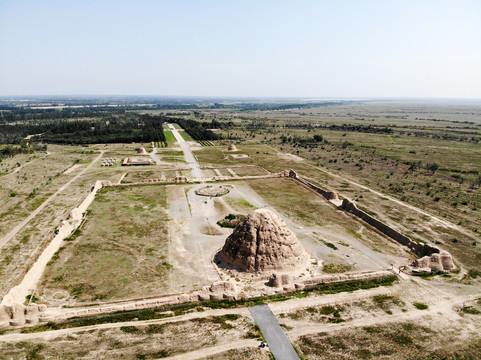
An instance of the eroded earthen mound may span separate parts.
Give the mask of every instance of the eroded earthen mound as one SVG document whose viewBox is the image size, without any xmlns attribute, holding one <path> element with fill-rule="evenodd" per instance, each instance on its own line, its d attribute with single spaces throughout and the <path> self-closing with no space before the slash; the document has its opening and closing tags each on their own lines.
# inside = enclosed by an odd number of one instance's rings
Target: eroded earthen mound
<svg viewBox="0 0 481 360">
<path fill-rule="evenodd" d="M 438 272 L 447 271 L 451 271 L 455 269 L 455 266 L 452 257 L 450 253 L 446 251 L 442 251 L 439 253 L 435 253 L 429 256 L 425 256 L 421 258 L 415 260 L 411 265 L 413 271 L 425 271 L 429 272 L 431 271 Z"/>
<path fill-rule="evenodd" d="M 227 239 L 222 249 L 219 254 L 221 260 L 239 271 L 251 273 L 257 273 L 274 270 L 289 271 L 305 266 L 309 261 L 309 257 L 297 238 L 281 218 L 271 211 L 267 209 L 258 209 L 245 218 L 246 219 L 237 226 L 234 231 Z"/>
<path fill-rule="evenodd" d="M 233 144 L 231 144 L 228 148 L 227 150 L 230 151 L 237 151 L 237 149 L 235 145 Z"/>
</svg>

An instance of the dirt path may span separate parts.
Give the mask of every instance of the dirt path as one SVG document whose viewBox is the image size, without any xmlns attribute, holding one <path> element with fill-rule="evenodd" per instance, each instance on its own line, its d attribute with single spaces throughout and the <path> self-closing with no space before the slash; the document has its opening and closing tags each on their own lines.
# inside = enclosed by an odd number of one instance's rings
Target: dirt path
<svg viewBox="0 0 481 360">
<path fill-rule="evenodd" d="M 289 330 L 285 331 L 290 341 L 295 341 L 301 336 L 323 332 L 329 333 L 345 329 L 409 321 L 423 323 L 423 319 L 435 320 L 440 329 L 450 324 L 461 324 L 465 327 L 469 327 L 471 332 L 475 332 L 479 326 L 472 322 L 465 322 L 456 310 L 464 303 L 479 298 L 479 289 L 459 284 L 447 284 L 417 279 L 412 282 L 403 282 L 391 287 L 385 287 L 326 295 L 315 295 L 304 298 L 292 298 L 286 301 L 269 303 L 272 313 L 276 316 L 309 307 L 348 303 L 370 299 L 376 295 L 386 294 L 400 297 L 408 303 L 421 300 L 429 305 L 428 310 L 418 310 L 411 306 L 407 312 L 394 315 L 384 314 L 379 314 L 357 318 L 339 324 L 306 322 L 296 325 Z M 230 309 L 210 309 L 200 312 L 195 312 L 173 317 L 161 319 L 102 324 L 34 333 L 16 333 L 0 335 L 0 343 L 36 340 L 43 340 L 47 341 L 62 336 L 102 329 L 113 329 L 125 326 L 147 326 L 153 324 L 162 324 L 189 321 L 193 319 L 230 314 L 238 314 L 254 321 L 247 307 Z M 172 356 L 168 359 L 199 359 L 235 349 L 258 346 L 259 340 L 245 339 L 216 346 L 212 346 Z"/>
<path fill-rule="evenodd" d="M 34 159 L 18 167 L 13 171 L 10 173 L 2 175 L 3 176 L 7 176 L 12 175 L 18 172 L 23 168 L 26 166 L 31 164 L 44 157 L 46 157 L 50 155 L 51 154 L 50 152 L 46 152 L 45 156 Z"/>
<path fill-rule="evenodd" d="M 62 224 L 57 228 L 57 232 L 55 236 L 48 245 L 25 275 L 20 284 L 10 289 L 8 293 L 3 298 L 0 304 L 5 305 L 13 305 L 17 303 L 22 303 L 28 294 L 34 292 L 39 281 L 48 263 L 59 249 L 65 239 L 82 223 L 83 215 L 95 197 L 96 192 L 102 188 L 101 181 L 97 181 L 93 189 L 82 202 L 79 206 L 72 211 L 70 219 L 62 222 Z"/>
<path fill-rule="evenodd" d="M 315 324 L 300 326 L 286 332 L 290 338 L 297 338 L 304 335 L 313 334 L 321 332 L 334 332 L 342 329 L 359 327 L 374 326 L 395 322 L 403 322 L 410 321 L 421 318 L 434 318 L 439 317 L 442 313 L 442 321 L 448 323 L 460 320 L 459 314 L 452 309 L 455 303 L 445 302 L 438 305 L 430 306 L 429 310 L 413 310 L 403 314 L 394 316 L 386 314 L 380 316 L 357 319 L 338 324 Z M 418 323 L 422 323 L 422 321 L 417 320 Z"/>
<path fill-rule="evenodd" d="M 249 347 L 257 347 L 259 344 L 259 340 L 251 339 L 246 340 L 239 340 L 221 345 L 204 348 L 194 351 L 180 354 L 169 357 L 166 359 L 175 360 L 183 360 L 187 359 L 191 360 L 202 359 L 206 357 L 211 356 L 231 350 Z"/>
<path fill-rule="evenodd" d="M 153 147 L 152 152 L 148 153 L 151 158 L 156 164 L 157 165 L 167 165 L 171 166 L 172 164 L 173 163 L 166 162 L 161 160 L 161 158 L 158 153 L 158 149 L 157 147 Z"/>
<path fill-rule="evenodd" d="M 48 198 L 38 207 L 25 219 L 17 225 L 6 235 L 0 240 L 0 250 L 7 243 L 26 225 L 46 207 L 55 197 L 66 189 L 75 181 L 86 172 L 97 162 L 101 159 L 105 151 L 106 150 L 101 150 L 100 154 L 85 168 L 70 180 L 59 188 L 55 193 Z"/>
<path fill-rule="evenodd" d="M 206 310 L 202 312 L 194 312 L 183 315 L 161 319 L 138 321 L 133 321 L 113 323 L 109 323 L 71 328 L 33 333 L 17 333 L 2 335 L 0 335 L 0 342 L 21 341 L 26 341 L 34 339 L 41 339 L 48 340 L 53 339 L 59 336 L 72 334 L 86 331 L 90 331 L 102 329 L 113 329 L 125 326 L 145 326 L 155 324 L 161 324 L 172 323 L 191 320 L 197 318 L 204 318 L 212 316 L 220 316 L 228 314 L 236 314 L 241 315 L 250 319 L 253 321 L 248 308 L 237 308 L 235 309 L 218 309 Z"/>
<path fill-rule="evenodd" d="M 419 208 L 401 201 L 395 198 L 358 183 L 345 177 L 338 175 L 317 166 L 305 163 L 306 165 L 314 168 L 324 173 L 333 177 L 349 183 L 353 185 L 369 191 L 381 197 L 384 197 L 397 204 L 401 205 L 419 213 L 430 218 L 445 227 L 457 230 L 458 231 L 465 232 L 465 230 L 458 226 L 448 221 L 439 218 L 420 209 Z M 278 150 L 271 146 L 268 146 L 279 155 L 280 153 Z"/>
</svg>

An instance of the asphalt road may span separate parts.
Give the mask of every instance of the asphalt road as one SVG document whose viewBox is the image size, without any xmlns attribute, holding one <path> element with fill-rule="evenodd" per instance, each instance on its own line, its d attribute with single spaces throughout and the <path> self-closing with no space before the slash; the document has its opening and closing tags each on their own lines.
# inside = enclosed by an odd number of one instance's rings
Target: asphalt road
<svg viewBox="0 0 481 360">
<path fill-rule="evenodd" d="M 257 324 L 260 328 L 269 348 L 276 360 L 299 360 L 298 356 L 287 337 L 280 326 L 276 318 L 273 314 L 268 305 L 258 305 L 260 306 L 249 307 L 249 311 Z"/>
</svg>

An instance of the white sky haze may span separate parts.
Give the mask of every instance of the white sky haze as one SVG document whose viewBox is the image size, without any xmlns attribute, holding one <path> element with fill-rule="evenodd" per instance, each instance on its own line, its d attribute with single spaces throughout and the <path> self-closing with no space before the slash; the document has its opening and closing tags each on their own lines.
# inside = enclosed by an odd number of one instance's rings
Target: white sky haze
<svg viewBox="0 0 481 360">
<path fill-rule="evenodd" d="M 0 95 L 43 95 L 84 94 L 209 96 L 286 97 L 400 97 L 481 98 L 481 1 L 409 1 L 347 1 L 261 1 L 153 1 L 141 0 L 89 1 L 48 1 L 0 0 Z"/>
</svg>

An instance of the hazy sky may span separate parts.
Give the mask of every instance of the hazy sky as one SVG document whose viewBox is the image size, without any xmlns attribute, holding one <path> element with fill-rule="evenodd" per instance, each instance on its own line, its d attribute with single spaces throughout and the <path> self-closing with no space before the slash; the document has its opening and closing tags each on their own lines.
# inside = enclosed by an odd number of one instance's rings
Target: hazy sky
<svg viewBox="0 0 481 360">
<path fill-rule="evenodd" d="M 382 0 L 253 1 L 115 0 L 40 1 L 0 0 L 0 95 L 98 94 L 307 97 L 420 97 L 481 98 L 481 0 L 464 1 Z"/>
</svg>

